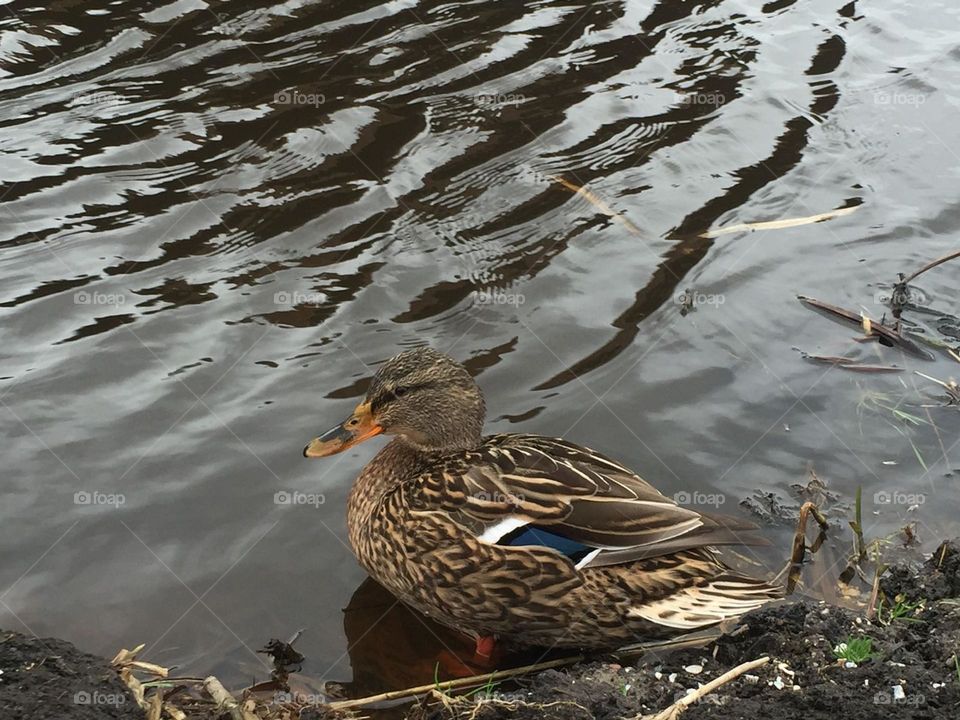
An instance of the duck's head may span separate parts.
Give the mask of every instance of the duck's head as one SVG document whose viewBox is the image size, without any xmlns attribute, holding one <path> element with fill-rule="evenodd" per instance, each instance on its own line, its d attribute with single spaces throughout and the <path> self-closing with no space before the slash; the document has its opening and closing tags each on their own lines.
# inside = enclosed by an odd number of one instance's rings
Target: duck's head
<svg viewBox="0 0 960 720">
<path fill-rule="evenodd" d="M 448 452 L 476 447 L 480 441 L 485 414 L 485 405 L 480 389 L 462 364 L 439 352 L 425 347 L 402 352 L 384 363 L 373 378 L 364 399 L 347 419 L 311 441 L 303 450 L 304 457 L 322 457 L 338 453 L 381 433 L 393 434 L 417 450 L 425 452 Z"/>
</svg>

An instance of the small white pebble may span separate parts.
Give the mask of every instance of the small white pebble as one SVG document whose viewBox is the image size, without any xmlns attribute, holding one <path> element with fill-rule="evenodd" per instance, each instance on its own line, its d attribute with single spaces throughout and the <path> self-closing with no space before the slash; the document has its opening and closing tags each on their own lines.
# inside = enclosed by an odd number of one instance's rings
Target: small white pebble
<svg viewBox="0 0 960 720">
<path fill-rule="evenodd" d="M 905 693 L 903 687 L 900 685 L 896 685 L 892 687 L 893 695 L 893 700 L 903 700 L 905 697 Z"/>
<path fill-rule="evenodd" d="M 772 685 L 778 689 L 778 690 L 782 690 L 785 686 L 784 682 L 780 676 L 776 676 L 778 677 L 773 681 Z"/>
<path fill-rule="evenodd" d="M 906 665 L 902 663 L 899 662 L 889 661 L 890 666 L 901 667 L 906 667 Z"/>
<path fill-rule="evenodd" d="M 864 679 L 864 687 L 869 687 L 869 679 Z"/>
<path fill-rule="evenodd" d="M 689 665 L 684 667 L 684 669 L 687 673 L 695 675 L 702 673 L 703 669 L 702 665 L 695 664 Z"/>
<path fill-rule="evenodd" d="M 855 662 L 847 661 L 843 664 L 845 668 L 850 669 L 857 668 L 858 666 Z"/>
<path fill-rule="evenodd" d="M 631 667 L 627 667 L 623 669 L 625 673 L 629 673 L 632 672 L 633 668 Z"/>
<path fill-rule="evenodd" d="M 940 689 L 940 688 L 945 686 L 945 684 L 943 683 L 939 683 L 936 682 L 932 683 L 932 688 L 935 689 Z M 0 671 L 1 674 L 3 672 L 1 671 Z"/>
<path fill-rule="evenodd" d="M 758 683 L 760 679 L 758 675 L 746 674 L 742 677 L 747 683 L 754 684 Z"/>
<path fill-rule="evenodd" d="M 623 689 L 623 690 L 625 693 L 631 689 L 632 685 L 628 684 L 626 684 Z"/>
<path fill-rule="evenodd" d="M 799 691 L 801 690 L 801 686 L 797 685 L 793 685 L 792 689 L 795 691 Z"/>
<path fill-rule="evenodd" d="M 889 466 L 893 466 L 897 465 L 897 462 L 892 460 L 886 460 L 881 462 L 883 463 L 881 464 Z"/>
<path fill-rule="evenodd" d="M 656 671 L 654 674 L 655 679 L 659 680 L 662 679 L 662 674 L 660 671 Z"/>
<path fill-rule="evenodd" d="M 668 677 L 668 682 L 673 683 L 675 682 L 677 677 L 677 673 L 671 673 Z"/>
</svg>

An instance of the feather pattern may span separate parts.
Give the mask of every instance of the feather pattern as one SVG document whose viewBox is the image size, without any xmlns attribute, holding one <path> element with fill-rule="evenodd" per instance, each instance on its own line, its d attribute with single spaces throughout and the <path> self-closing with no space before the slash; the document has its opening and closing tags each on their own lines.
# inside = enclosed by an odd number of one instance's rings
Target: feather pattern
<svg viewBox="0 0 960 720">
<path fill-rule="evenodd" d="M 415 452 L 399 440 L 392 441 L 366 468 L 352 491 L 348 515 L 351 541 L 361 562 L 373 576 L 410 605 L 446 624 L 478 635 L 499 634 L 521 643 L 602 647 L 704 627 L 755 608 L 779 596 L 776 589 L 761 581 L 736 575 L 718 560 L 710 545 L 763 542 L 749 533 L 750 525 L 711 517 L 676 504 L 630 470 L 594 451 L 559 439 L 530 435 L 503 434 L 486 437 L 477 448 L 436 457 Z M 566 548 L 550 537 L 566 539 Z"/>
</svg>

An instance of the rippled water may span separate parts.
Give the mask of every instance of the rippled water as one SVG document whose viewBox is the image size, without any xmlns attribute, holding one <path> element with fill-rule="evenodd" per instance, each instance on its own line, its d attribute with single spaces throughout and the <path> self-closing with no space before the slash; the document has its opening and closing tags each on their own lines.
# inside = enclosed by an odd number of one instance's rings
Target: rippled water
<svg viewBox="0 0 960 720">
<path fill-rule="evenodd" d="M 798 292 L 880 317 L 879 296 L 896 278 L 957 246 L 960 52 L 955 4 L 936 0 L 919 12 L 900 2 L 445 2 L 246 1 L 94 2 L 80 4 L 7 2 L 0 17 L 0 278 L 0 400 L 5 442 L 0 536 L 0 626 L 65 637 L 102 654 L 147 641 L 151 660 L 240 682 L 265 673 L 260 645 L 304 627 L 305 676 L 355 682 L 358 692 L 416 679 L 378 666 L 427 656 L 418 619 L 394 615 L 371 635 L 363 618 L 390 603 L 356 591 L 365 577 L 345 544 L 344 500 L 351 481 L 380 441 L 325 462 L 303 460 L 301 447 L 354 406 L 377 362 L 423 341 L 467 361 L 487 393 L 491 429 L 564 435 L 629 463 L 667 493 L 723 500 L 722 512 L 749 515 L 738 503 L 760 491 L 794 502 L 789 485 L 805 482 L 808 464 L 844 499 L 863 486 L 868 535 L 884 535 L 913 520 L 925 548 L 956 530 L 959 413 L 930 399 L 937 387 L 911 370 L 945 379 L 959 367 L 942 352 L 930 363 L 875 345 L 855 345 L 856 329 L 834 324 L 798 304 Z M 923 274 L 917 285 L 927 305 L 956 312 L 957 264 Z M 706 229 L 810 215 L 848 206 L 857 210 L 820 224 L 702 237 Z M 806 362 L 797 349 L 907 367 L 903 374 L 862 374 Z M 921 503 L 881 503 L 883 492 L 919 495 Z M 786 552 L 790 529 L 777 523 L 767 533 Z M 687 293 L 699 302 L 688 314 L 677 297 Z M 306 504 L 285 504 L 283 493 L 301 492 Z M 842 557 L 849 539 L 839 531 L 834 546 Z"/>
</svg>

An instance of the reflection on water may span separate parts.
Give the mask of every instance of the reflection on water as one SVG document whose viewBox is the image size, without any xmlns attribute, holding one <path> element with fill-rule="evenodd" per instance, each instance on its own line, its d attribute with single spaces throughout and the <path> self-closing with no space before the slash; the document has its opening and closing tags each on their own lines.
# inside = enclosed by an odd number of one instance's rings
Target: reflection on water
<svg viewBox="0 0 960 720">
<path fill-rule="evenodd" d="M 357 589 L 344 611 L 343 628 L 347 640 L 353 676 L 350 682 L 344 684 L 344 689 L 349 697 L 366 697 L 393 689 L 417 686 L 432 679 L 441 653 L 448 647 L 467 653 L 470 649 L 464 640 L 456 634 L 397 603 L 394 597 L 371 579 L 367 579 Z"/>
<path fill-rule="evenodd" d="M 489 672 L 492 668 L 471 664 L 475 644 L 463 636 L 407 608 L 369 577 L 357 589 L 344 611 L 343 623 L 353 675 L 351 682 L 340 684 L 348 697 L 366 697 L 396 689 L 413 687 L 435 681 Z M 505 655 L 498 652 L 499 667 L 517 666 L 557 655 L 535 650 L 524 652 L 514 650 Z"/>
<path fill-rule="evenodd" d="M 595 2 L 175 0 L 165 3 L 96 0 L 82 5 L 9 2 L 0 21 L 0 312 L 7 341 L 0 350 L 0 412 L 7 437 L 0 516 L 0 626 L 63 636 L 104 655 L 146 641 L 150 660 L 239 682 L 270 672 L 255 648 L 304 626 L 305 676 L 356 682 L 358 693 L 405 683 L 425 669 L 431 638 L 417 631 L 389 647 L 349 648 L 340 613 L 364 578 L 345 544 L 344 504 L 350 481 L 375 450 L 365 446 L 321 467 L 302 461 L 300 447 L 360 398 L 376 362 L 425 341 L 466 361 L 487 393 L 492 429 L 564 435 L 632 465 L 667 494 L 722 498 L 721 512 L 751 514 L 738 503 L 760 491 L 787 503 L 810 463 L 841 499 L 863 487 L 868 535 L 883 536 L 912 521 L 925 548 L 957 530 L 951 514 L 960 419 L 928 398 L 931 387 L 912 370 L 946 379 L 956 366 L 942 351 L 929 363 L 880 346 L 851 346 L 852 330 L 826 322 L 795 301 L 798 293 L 880 316 L 892 282 L 954 246 L 958 231 L 955 6 L 938 0 L 920 15 L 898 2 Z M 803 362 L 795 349 L 903 365 L 905 373 L 871 377 Z M 809 215 L 854 205 L 858 211 L 816 225 L 702 237 L 706 229 Z M 955 314 L 956 266 L 927 272 L 917 283 L 929 309 Z M 772 520 L 768 536 L 787 549 L 787 523 Z M 955 325 L 926 319 L 946 339 Z M 883 502 L 906 493 L 924 503 Z M 389 620 L 393 638 L 410 619 Z M 713 298 L 689 311 L 682 299 Z M 849 538 L 831 540 L 842 558 Z M 298 491 L 313 502 L 283 502 Z"/>
</svg>

